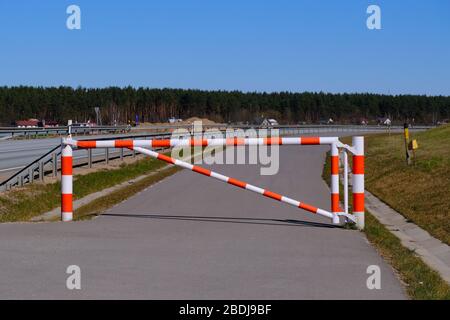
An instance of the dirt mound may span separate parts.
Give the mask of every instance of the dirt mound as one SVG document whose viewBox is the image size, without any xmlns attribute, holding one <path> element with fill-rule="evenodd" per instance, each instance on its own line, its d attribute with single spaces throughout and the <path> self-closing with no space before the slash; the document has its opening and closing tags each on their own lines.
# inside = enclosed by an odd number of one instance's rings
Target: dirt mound
<svg viewBox="0 0 450 320">
<path fill-rule="evenodd" d="M 185 123 L 190 124 L 196 121 L 200 121 L 205 125 L 209 125 L 216 124 L 215 122 L 206 118 L 191 117 L 181 122 L 181 123 Z"/>
<path fill-rule="evenodd" d="M 172 123 L 166 122 L 150 123 L 148 122 L 142 123 L 137 127 L 142 128 L 156 126 L 171 126 L 171 125 L 175 126 L 184 125 L 188 125 L 193 123 L 196 121 L 202 121 L 203 126 L 204 125 L 211 125 L 216 124 L 215 122 L 209 119 L 205 118 L 194 117 L 190 117 L 190 118 L 177 122 Z"/>
</svg>

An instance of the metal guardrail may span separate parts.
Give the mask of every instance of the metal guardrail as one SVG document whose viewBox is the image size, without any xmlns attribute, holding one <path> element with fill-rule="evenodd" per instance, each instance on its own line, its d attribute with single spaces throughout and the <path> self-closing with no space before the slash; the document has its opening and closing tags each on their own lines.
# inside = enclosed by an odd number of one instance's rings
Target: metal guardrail
<svg viewBox="0 0 450 320">
<path fill-rule="evenodd" d="M 20 187 L 28 183 L 32 183 L 36 180 L 43 181 L 45 176 L 49 174 L 55 178 L 60 168 L 60 145 L 57 145 L 49 151 L 20 170 L 7 179 L 0 183 L 0 192 L 8 190 L 16 186 Z M 383 126 L 357 126 L 331 125 L 311 126 L 313 125 L 264 127 L 254 126 L 238 126 L 206 125 L 203 129 L 213 128 L 218 129 L 240 129 L 244 130 L 253 129 L 279 129 L 279 136 L 325 133 L 330 132 L 337 133 L 341 132 L 345 133 L 360 132 L 394 132 L 403 130 L 403 126 L 393 126 L 389 127 Z M 78 161 L 74 163 L 74 167 L 85 166 L 92 167 L 93 163 L 102 162 L 108 164 L 110 160 L 131 156 L 135 156 L 135 152 L 121 149 L 112 153 L 107 147 L 103 156 L 98 155 L 96 160 L 90 148 L 86 150 L 87 154 L 80 159 L 86 159 L 86 161 Z M 132 134 L 124 136 L 113 137 L 115 139 L 126 139 L 149 138 L 156 139 L 169 137 L 173 133 L 168 132 L 164 133 Z M 417 131 L 426 130 L 432 128 L 428 126 L 416 126 L 409 129 Z M 111 138 L 104 138 L 82 139 L 87 141 L 92 140 L 110 140 Z M 178 129 L 182 127 L 188 129 L 193 126 L 177 126 Z M 158 126 L 158 129 L 166 128 L 166 126 Z M 72 128 L 72 132 L 80 127 Z M 174 125 L 169 127 L 174 129 Z"/>
<path fill-rule="evenodd" d="M 340 131 L 383 131 L 389 128 L 392 130 L 402 129 L 402 126 L 392 126 L 390 127 L 374 125 L 282 125 L 267 127 L 263 127 L 256 125 L 243 125 L 221 124 L 204 124 L 201 126 L 205 129 L 211 128 L 222 129 L 253 129 L 267 128 L 284 130 L 282 129 L 317 129 L 322 128 L 323 130 L 330 129 Z M 188 129 L 192 129 L 192 124 L 183 124 L 175 125 L 163 125 L 143 127 L 119 126 L 95 126 L 87 127 L 72 125 L 71 128 L 73 135 L 81 134 L 130 132 L 133 131 L 166 131 L 183 128 Z M 36 127 L 32 128 L 0 127 L 0 137 L 12 137 L 25 136 L 25 138 L 29 138 L 48 135 L 67 135 L 69 131 L 69 126 L 60 126 L 58 127 L 47 127 L 49 128 Z M 434 126 L 413 126 L 411 129 L 422 130 L 426 130 Z"/>
<path fill-rule="evenodd" d="M 304 133 L 341 132 L 394 132 L 403 130 L 403 126 L 368 125 L 285 125 L 269 126 L 247 125 L 207 124 L 202 125 L 203 130 L 212 129 L 224 130 L 229 129 L 240 129 L 244 130 L 253 129 L 280 129 L 280 135 L 285 132 L 294 132 L 299 134 Z M 164 125 L 144 127 L 136 127 L 131 129 L 131 131 L 163 131 L 181 129 L 186 129 L 190 130 L 194 126 L 190 125 Z M 434 126 L 419 125 L 417 126 L 411 126 L 410 130 L 420 131 L 421 130 L 426 130 L 436 127 Z"/>
<path fill-rule="evenodd" d="M 30 183 L 34 182 L 36 175 L 36 170 L 38 173 L 39 180 L 43 180 L 45 175 L 44 168 L 47 163 L 51 162 L 53 169 L 52 173 L 56 178 L 57 172 L 57 159 L 59 153 L 60 146 L 56 146 L 46 153 L 14 174 L 14 175 L 4 181 L 0 185 L 0 191 L 9 190 L 12 186 L 16 185 L 20 187 L 24 185 L 26 182 Z M 12 182 L 16 179 L 14 183 Z"/>
<path fill-rule="evenodd" d="M 374 125 L 279 125 L 277 126 L 266 127 L 264 128 L 279 129 L 280 131 L 285 130 L 293 130 L 303 132 L 311 132 L 309 131 L 318 132 L 362 132 L 377 131 L 386 132 L 399 130 L 403 130 L 403 126 L 396 126 Z M 419 126 L 410 126 L 410 130 L 426 130 L 436 127 L 434 126 L 429 126 L 421 125 Z M 239 128 L 263 128 L 265 127 L 245 126 L 239 126 Z M 229 126 L 232 128 L 234 126 Z"/>
<path fill-rule="evenodd" d="M 24 128 L 16 127 L 0 127 L 0 136 L 5 136 L 13 138 L 23 136 L 27 138 L 49 135 L 67 135 L 69 131 L 69 126 L 59 126 L 57 127 L 22 127 Z M 71 125 L 72 134 L 102 133 L 107 133 L 128 132 L 131 130 L 131 126 L 79 126 Z"/>
</svg>

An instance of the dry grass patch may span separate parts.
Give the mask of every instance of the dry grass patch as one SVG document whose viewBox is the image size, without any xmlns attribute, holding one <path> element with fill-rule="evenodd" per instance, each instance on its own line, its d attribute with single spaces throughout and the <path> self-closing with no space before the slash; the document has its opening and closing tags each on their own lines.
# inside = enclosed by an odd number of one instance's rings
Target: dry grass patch
<svg viewBox="0 0 450 320">
<path fill-rule="evenodd" d="M 424 132 L 416 133 L 412 135 L 419 142 L 419 149 L 416 153 L 416 165 L 406 166 L 404 144 L 402 134 L 367 136 L 366 141 L 366 189 L 371 192 L 414 223 L 426 230 L 435 237 L 450 245 L 450 126 L 445 126 Z"/>
</svg>

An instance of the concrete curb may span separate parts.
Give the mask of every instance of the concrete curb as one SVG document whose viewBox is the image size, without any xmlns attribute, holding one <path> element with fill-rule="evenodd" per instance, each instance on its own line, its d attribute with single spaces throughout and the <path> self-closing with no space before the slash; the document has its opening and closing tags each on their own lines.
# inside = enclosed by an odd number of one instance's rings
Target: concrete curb
<svg viewBox="0 0 450 320">
<path fill-rule="evenodd" d="M 402 245 L 409 249 L 414 251 L 429 267 L 438 272 L 443 279 L 450 284 L 450 246 L 433 237 L 426 231 L 414 224 L 410 222 L 402 215 L 393 209 L 366 190 L 365 193 L 366 209 L 381 223 L 392 233 L 401 240 Z"/>
</svg>

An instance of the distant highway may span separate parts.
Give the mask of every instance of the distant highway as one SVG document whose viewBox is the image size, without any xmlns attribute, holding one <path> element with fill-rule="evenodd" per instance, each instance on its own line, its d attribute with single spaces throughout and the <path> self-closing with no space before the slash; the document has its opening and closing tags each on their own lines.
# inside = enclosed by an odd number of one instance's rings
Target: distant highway
<svg viewBox="0 0 450 320">
<path fill-rule="evenodd" d="M 21 168 L 47 152 L 52 148 L 59 144 L 61 140 L 58 138 L 49 138 L 47 139 L 19 140 L 10 140 L 0 141 L 0 175 L 4 175 L 4 173 L 11 173 L 20 169 Z"/>
<path fill-rule="evenodd" d="M 14 173 L 38 158 L 56 146 L 60 145 L 62 139 L 58 138 L 46 138 L 44 139 L 12 140 L 8 140 L 0 141 L 0 181 Z M 82 140 L 85 139 L 101 138 L 119 136 L 131 136 L 134 134 L 118 134 L 116 135 L 81 136 L 75 138 Z M 74 159 L 87 158 L 87 150 L 74 150 Z M 105 154 L 105 150 L 99 149 L 93 149 L 93 157 L 103 155 Z"/>
</svg>

